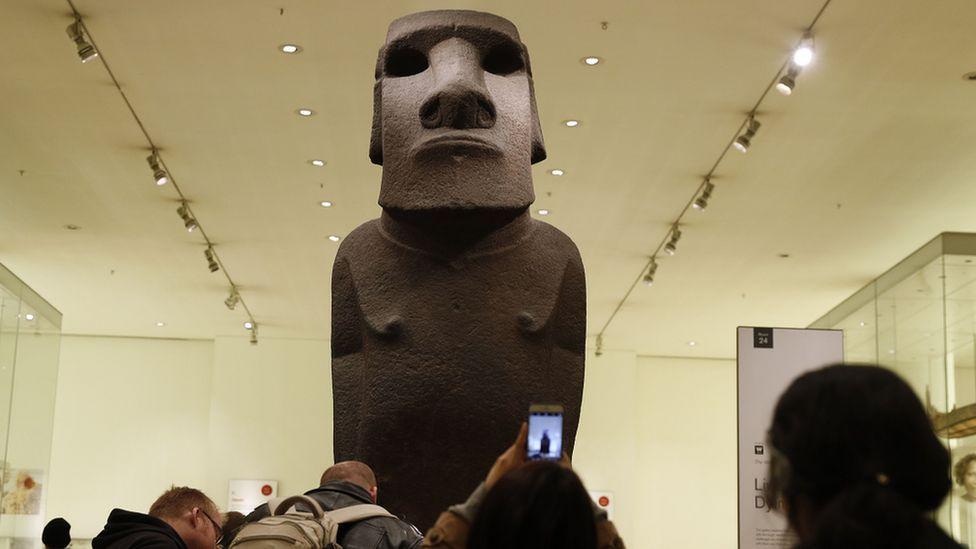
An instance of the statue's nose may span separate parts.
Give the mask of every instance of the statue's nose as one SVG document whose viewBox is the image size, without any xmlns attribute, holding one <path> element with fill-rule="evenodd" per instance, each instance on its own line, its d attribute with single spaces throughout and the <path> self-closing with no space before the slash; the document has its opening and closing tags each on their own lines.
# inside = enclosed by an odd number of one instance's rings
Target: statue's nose
<svg viewBox="0 0 976 549">
<path fill-rule="evenodd" d="M 470 43 L 460 38 L 451 38 L 434 46 L 429 53 L 429 61 L 435 80 L 435 84 L 421 105 L 419 114 L 422 125 L 426 128 L 454 128 L 461 129 L 494 127 L 496 119 L 496 108 L 484 83 L 484 71 L 481 65 L 481 55 L 477 48 Z"/>
</svg>

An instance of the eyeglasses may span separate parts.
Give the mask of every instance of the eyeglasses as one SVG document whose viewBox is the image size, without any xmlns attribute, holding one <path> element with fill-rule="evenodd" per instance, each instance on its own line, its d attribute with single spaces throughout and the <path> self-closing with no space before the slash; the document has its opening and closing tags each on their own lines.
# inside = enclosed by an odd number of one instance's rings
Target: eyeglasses
<svg viewBox="0 0 976 549">
<path fill-rule="evenodd" d="M 201 514 L 202 514 L 208 518 L 212 524 L 216 535 L 215 546 L 220 546 L 223 539 L 223 533 L 221 525 L 210 516 L 207 512 L 200 508 L 198 508 Z"/>
</svg>

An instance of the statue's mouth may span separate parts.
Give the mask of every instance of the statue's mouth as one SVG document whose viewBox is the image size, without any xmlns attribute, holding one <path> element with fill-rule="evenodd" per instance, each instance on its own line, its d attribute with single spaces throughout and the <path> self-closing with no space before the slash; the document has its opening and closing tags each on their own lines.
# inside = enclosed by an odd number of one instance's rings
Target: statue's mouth
<svg viewBox="0 0 976 549">
<path fill-rule="evenodd" d="M 501 155 L 502 151 L 498 146 L 484 139 L 474 136 L 470 132 L 457 131 L 437 135 L 425 140 L 414 147 L 414 153 L 426 155 L 436 150 L 440 150 L 447 149 L 451 151 L 466 152 L 473 152 L 490 155 Z"/>
</svg>

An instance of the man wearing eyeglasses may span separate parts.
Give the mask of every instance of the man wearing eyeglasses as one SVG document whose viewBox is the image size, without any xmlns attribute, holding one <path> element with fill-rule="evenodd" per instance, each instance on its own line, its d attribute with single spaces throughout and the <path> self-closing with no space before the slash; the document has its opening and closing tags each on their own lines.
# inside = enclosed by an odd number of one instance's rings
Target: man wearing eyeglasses
<svg viewBox="0 0 976 549">
<path fill-rule="evenodd" d="M 148 515 L 116 508 L 111 512 L 104 528 L 92 541 L 92 549 L 214 549 L 220 545 L 222 534 L 221 527 L 222 517 L 216 505 L 207 496 L 197 489 L 186 487 L 172 487 L 161 495 L 151 506 Z"/>
</svg>

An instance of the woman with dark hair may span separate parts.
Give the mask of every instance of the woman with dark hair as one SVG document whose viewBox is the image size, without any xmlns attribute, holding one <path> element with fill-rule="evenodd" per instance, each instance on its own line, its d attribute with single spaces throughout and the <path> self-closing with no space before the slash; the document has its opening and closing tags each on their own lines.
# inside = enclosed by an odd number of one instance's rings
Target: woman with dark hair
<svg viewBox="0 0 976 549">
<path fill-rule="evenodd" d="M 562 462 L 540 461 L 526 462 L 527 429 L 524 423 L 516 442 L 499 457 L 484 481 L 464 504 L 453 506 L 443 513 L 424 539 L 423 548 L 455 549 L 623 549 L 624 545 L 614 526 L 593 503 L 579 478 L 571 469 L 565 454 Z"/>
<path fill-rule="evenodd" d="M 771 456 L 767 501 L 777 502 L 799 537 L 798 549 L 876 548 L 935 549 L 960 547 L 927 516 L 938 508 L 950 490 L 949 455 L 935 435 L 925 411 L 910 387 L 891 371 L 873 366 L 835 365 L 811 372 L 796 378 L 776 404 L 769 436 Z"/>
</svg>

